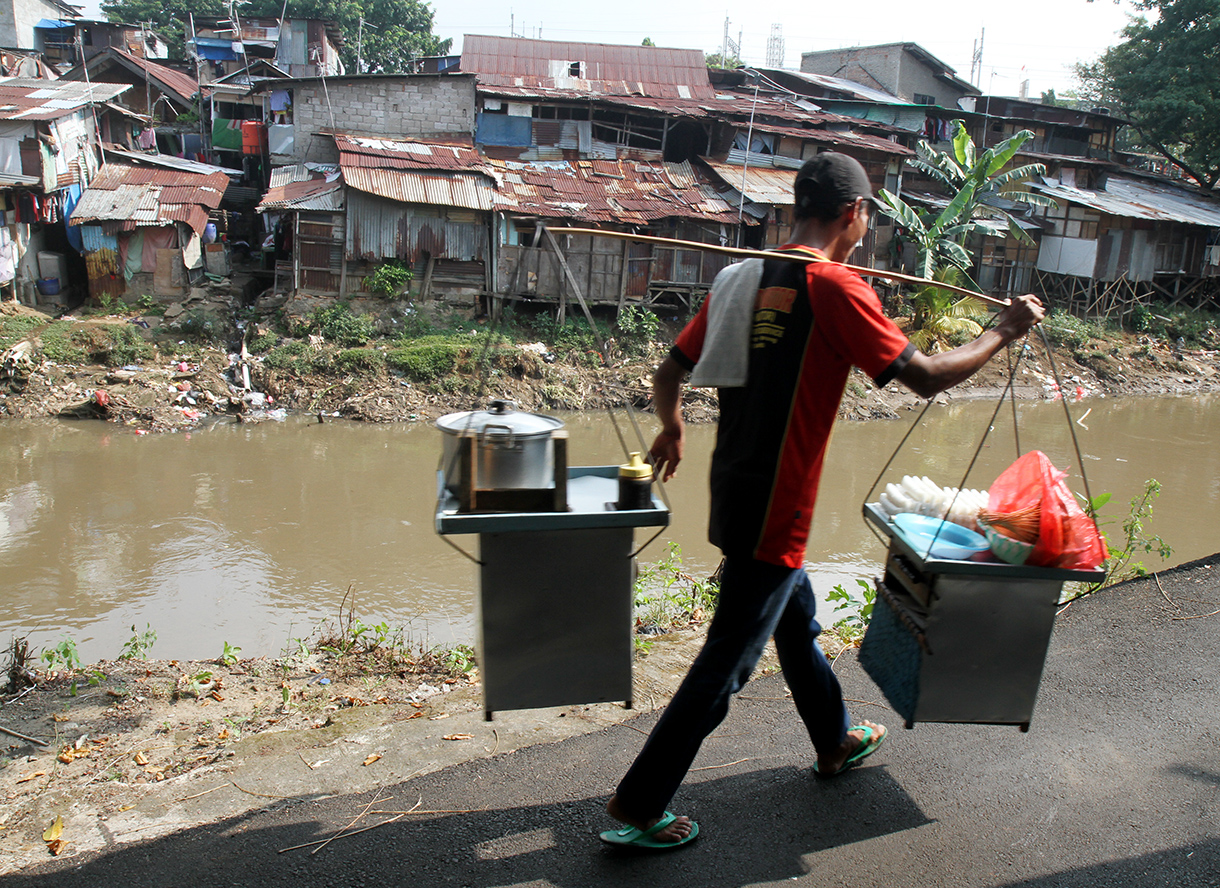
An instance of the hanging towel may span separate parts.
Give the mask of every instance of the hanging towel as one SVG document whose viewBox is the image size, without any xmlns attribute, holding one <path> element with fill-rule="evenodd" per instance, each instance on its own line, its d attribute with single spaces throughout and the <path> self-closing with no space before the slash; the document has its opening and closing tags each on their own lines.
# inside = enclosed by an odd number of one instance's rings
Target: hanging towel
<svg viewBox="0 0 1220 888">
<path fill-rule="evenodd" d="M 740 387 L 746 384 L 749 356 L 749 344 L 756 298 L 763 268 L 763 259 L 749 259 L 722 269 L 714 280 L 709 295 L 707 329 L 701 356 L 692 373 L 690 385 L 700 387 Z"/>
</svg>

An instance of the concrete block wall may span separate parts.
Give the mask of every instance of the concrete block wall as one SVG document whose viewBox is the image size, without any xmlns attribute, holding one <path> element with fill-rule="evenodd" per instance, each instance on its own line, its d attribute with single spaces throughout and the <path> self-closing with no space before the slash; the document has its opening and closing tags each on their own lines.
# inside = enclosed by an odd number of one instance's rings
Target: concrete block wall
<svg viewBox="0 0 1220 888">
<path fill-rule="evenodd" d="M 391 138 L 448 134 L 473 136 L 475 124 L 475 84 L 473 76 L 433 75 L 404 76 L 392 78 L 340 78 L 294 87 L 294 154 L 290 157 L 275 156 L 272 162 L 338 162 L 333 140 L 318 135 L 323 129 Z"/>
</svg>

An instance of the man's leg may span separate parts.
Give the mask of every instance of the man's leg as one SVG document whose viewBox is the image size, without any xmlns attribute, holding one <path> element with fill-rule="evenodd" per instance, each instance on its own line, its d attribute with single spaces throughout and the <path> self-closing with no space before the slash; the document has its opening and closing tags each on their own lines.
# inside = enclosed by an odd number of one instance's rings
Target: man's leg
<svg viewBox="0 0 1220 888">
<path fill-rule="evenodd" d="M 610 807 L 612 815 L 633 823 L 653 821 L 662 814 L 690 767 L 704 739 L 721 722 L 727 712 L 731 695 L 739 690 L 749 678 L 782 612 L 792 588 L 805 576 L 803 570 L 786 568 L 746 559 L 728 559 L 725 564 L 719 601 L 704 647 L 621 783 Z"/>
<path fill-rule="evenodd" d="M 802 571 L 779 621 L 774 635 L 781 668 L 797 709 L 819 754 L 829 754 L 844 741 L 850 722 L 840 685 L 816 639 L 822 629 L 816 618 L 816 600 L 808 576 Z"/>
<path fill-rule="evenodd" d="M 817 641 L 822 628 L 816 619 L 816 600 L 807 575 L 802 572 L 788 600 L 774 634 L 780 663 L 795 704 L 818 754 L 818 769 L 822 775 L 831 775 L 841 769 L 848 757 L 857 751 L 866 732 L 859 730 L 849 730 L 851 722 L 838 680 Z M 860 724 L 871 727 L 875 740 L 884 737 L 885 727 L 866 720 Z"/>
</svg>

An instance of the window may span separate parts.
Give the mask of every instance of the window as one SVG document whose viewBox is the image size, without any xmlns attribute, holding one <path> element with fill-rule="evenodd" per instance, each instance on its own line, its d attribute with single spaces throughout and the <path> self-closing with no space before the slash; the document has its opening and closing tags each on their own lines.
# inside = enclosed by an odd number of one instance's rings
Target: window
<svg viewBox="0 0 1220 888">
<path fill-rule="evenodd" d="M 585 74 L 585 62 L 570 62 L 568 68 L 568 76 L 575 78 L 584 78 Z"/>
<path fill-rule="evenodd" d="M 913 98 L 914 104 L 923 105 L 938 105 L 935 96 L 919 93 L 915 93 Z"/>
</svg>

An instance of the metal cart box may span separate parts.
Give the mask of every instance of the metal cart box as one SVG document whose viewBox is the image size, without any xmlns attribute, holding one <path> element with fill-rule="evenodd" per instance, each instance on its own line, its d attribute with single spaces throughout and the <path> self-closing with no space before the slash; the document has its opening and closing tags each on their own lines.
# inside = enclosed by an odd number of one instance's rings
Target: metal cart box
<svg viewBox="0 0 1220 888">
<path fill-rule="evenodd" d="M 654 500 L 650 509 L 619 511 L 612 508 L 618 494 L 617 466 L 570 467 L 567 488 L 569 512 L 460 513 L 458 499 L 439 483 L 436 529 L 441 535 L 479 533 L 478 656 L 487 719 L 496 711 L 613 701 L 632 703 L 633 608 L 633 538 L 635 526 L 667 527 L 670 512 Z"/>
<path fill-rule="evenodd" d="M 995 561 L 961 561 L 923 557 L 874 504 L 864 505 L 864 517 L 890 538 L 885 574 L 878 582 L 877 602 L 859 654 L 860 663 L 910 729 L 916 721 L 969 723 L 1014 724 L 1028 730 L 1052 631 L 1062 585 L 1066 581 L 1097 582 L 1105 572 L 1018 566 Z"/>
</svg>

